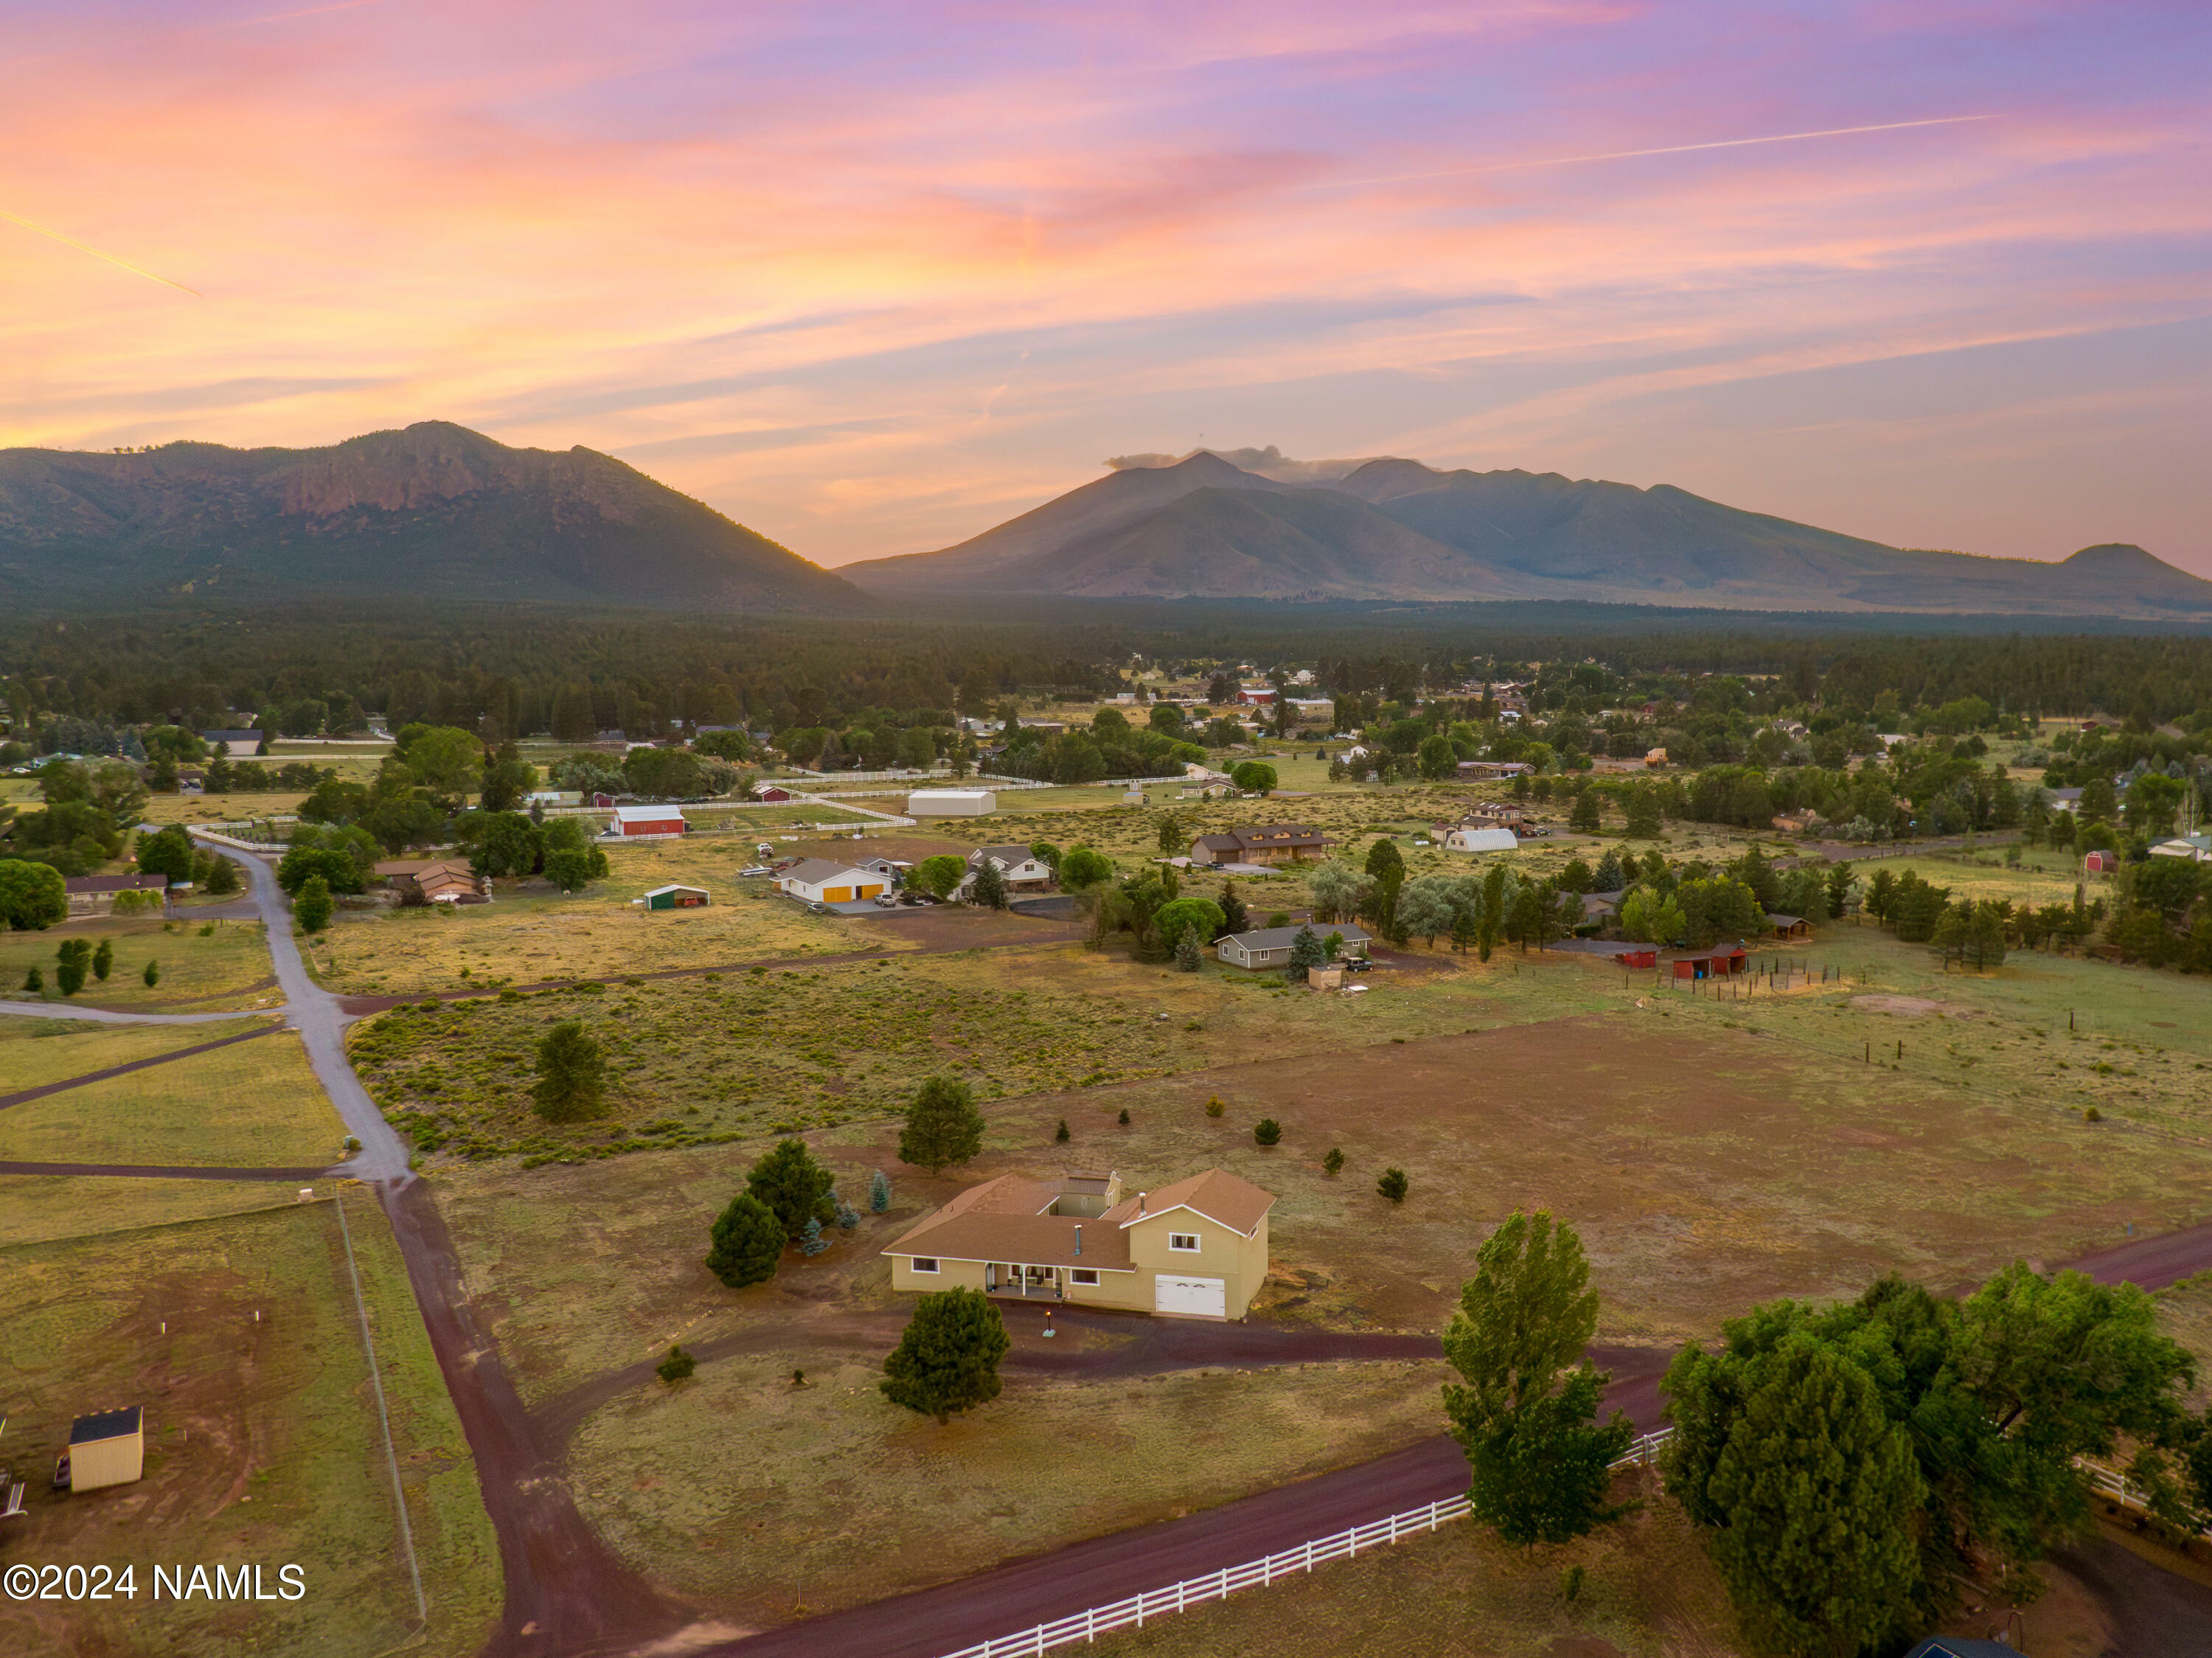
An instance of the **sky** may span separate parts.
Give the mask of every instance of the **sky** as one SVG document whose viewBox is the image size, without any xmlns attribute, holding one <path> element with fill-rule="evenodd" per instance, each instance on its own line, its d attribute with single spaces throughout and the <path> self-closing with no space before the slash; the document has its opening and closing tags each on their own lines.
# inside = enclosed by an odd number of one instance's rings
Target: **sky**
<svg viewBox="0 0 2212 1658">
<path fill-rule="evenodd" d="M 1101 474 L 1109 456 L 1273 444 L 1297 460 L 1384 454 L 1677 487 L 1891 544 L 2045 559 L 2118 539 L 2212 576 L 2212 5 L 1966 0 L 1172 3 L 629 0 L 620 5 L 459 0 L 13 0 L 0 27 L 0 444 L 103 448 L 177 439 L 300 447 L 437 418 L 518 444 L 605 450 L 826 565 L 951 544 Z"/>
</svg>

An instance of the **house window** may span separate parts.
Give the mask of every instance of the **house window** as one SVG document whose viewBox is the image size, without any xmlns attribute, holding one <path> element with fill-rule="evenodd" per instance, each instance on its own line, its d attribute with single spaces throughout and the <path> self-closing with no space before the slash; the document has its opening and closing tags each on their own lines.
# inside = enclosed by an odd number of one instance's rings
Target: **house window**
<svg viewBox="0 0 2212 1658">
<path fill-rule="evenodd" d="M 939 1263 L 936 1258 L 912 1258 L 910 1264 L 911 1271 L 917 1273 L 935 1274 L 939 1272 Z"/>
<path fill-rule="evenodd" d="M 1079 1286 L 1097 1286 L 1099 1282 L 1098 1271 L 1094 1269 L 1071 1269 L 1071 1283 Z"/>
<path fill-rule="evenodd" d="M 1199 1252 L 1200 1248 L 1200 1240 L 1198 1234 L 1177 1233 L 1170 1233 L 1169 1241 L 1170 1251 L 1194 1253 Z"/>
</svg>

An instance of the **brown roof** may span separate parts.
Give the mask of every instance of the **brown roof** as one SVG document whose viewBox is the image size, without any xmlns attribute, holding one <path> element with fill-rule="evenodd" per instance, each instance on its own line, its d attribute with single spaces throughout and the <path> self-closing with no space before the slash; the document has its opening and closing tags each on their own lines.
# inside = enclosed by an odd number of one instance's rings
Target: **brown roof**
<svg viewBox="0 0 2212 1658">
<path fill-rule="evenodd" d="M 965 1190 L 884 1250 L 883 1253 L 1026 1265 L 1079 1266 L 1115 1271 L 1133 1271 L 1126 1236 L 1113 1218 L 1117 1210 L 1093 1219 L 1043 1214 L 1061 1194 L 1061 1183 L 1005 1176 Z M 1082 1253 L 1074 1252 L 1079 1229 L 1085 1228 Z"/>
<path fill-rule="evenodd" d="M 1156 1219 L 1175 1209 L 1187 1209 L 1250 1237 L 1277 1200 L 1276 1195 L 1220 1169 L 1211 1169 L 1119 1204 L 1104 1217 L 1125 1228 L 1140 1221 Z"/>
<path fill-rule="evenodd" d="M 374 873 L 380 877 L 412 875 L 433 867 L 443 860 L 390 860 L 378 862 L 374 867 Z"/>
</svg>

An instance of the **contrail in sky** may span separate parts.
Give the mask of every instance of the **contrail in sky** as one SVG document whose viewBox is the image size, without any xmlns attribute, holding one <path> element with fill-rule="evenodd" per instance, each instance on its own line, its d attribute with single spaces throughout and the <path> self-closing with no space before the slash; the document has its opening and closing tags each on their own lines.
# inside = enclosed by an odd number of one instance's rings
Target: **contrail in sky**
<svg viewBox="0 0 2212 1658">
<path fill-rule="evenodd" d="M 151 271 L 112 254 L 76 241 L 53 229 L 1 210 L 0 217 L 15 224 L 143 277 L 198 297 L 206 297 L 199 291 Z"/>
<path fill-rule="evenodd" d="M 2002 119 L 2002 113 L 1888 123 L 1545 159 L 1347 181 L 1321 188 L 1339 188 L 1531 169 L 1581 163 L 1760 145 Z"/>
</svg>

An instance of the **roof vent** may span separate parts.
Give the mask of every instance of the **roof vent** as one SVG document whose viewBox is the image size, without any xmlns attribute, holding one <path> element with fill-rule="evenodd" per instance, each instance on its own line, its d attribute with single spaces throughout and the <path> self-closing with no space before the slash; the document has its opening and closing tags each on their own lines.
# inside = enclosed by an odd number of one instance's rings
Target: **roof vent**
<svg viewBox="0 0 2212 1658">
<path fill-rule="evenodd" d="M 1079 1257 L 1082 1253 L 1082 1228 L 1079 1222 L 1075 1226 L 1073 1253 Z"/>
<path fill-rule="evenodd" d="M 1139 1194 L 1139 1215 L 1146 1213 L 1147 1194 L 1141 1191 Z"/>
</svg>

